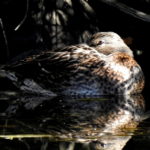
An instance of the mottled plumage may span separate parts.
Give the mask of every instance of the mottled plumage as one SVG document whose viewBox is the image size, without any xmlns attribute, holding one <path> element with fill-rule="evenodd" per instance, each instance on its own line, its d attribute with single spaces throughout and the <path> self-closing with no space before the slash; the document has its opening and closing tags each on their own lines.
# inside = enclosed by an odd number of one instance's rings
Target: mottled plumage
<svg viewBox="0 0 150 150">
<path fill-rule="evenodd" d="M 39 84 L 42 88 L 47 89 L 54 92 L 58 94 L 75 95 L 96 95 L 119 94 L 129 94 L 138 93 L 142 91 L 144 84 L 144 80 L 143 73 L 140 67 L 134 59 L 132 51 L 130 49 L 116 33 L 110 32 L 101 32 L 94 35 L 91 39 L 88 44 L 82 44 L 70 46 L 65 47 L 56 51 L 45 51 L 35 55 L 30 56 L 24 59 L 9 65 L 4 69 L 10 70 L 16 72 L 21 75 L 25 78 L 30 79 L 35 82 Z"/>
</svg>

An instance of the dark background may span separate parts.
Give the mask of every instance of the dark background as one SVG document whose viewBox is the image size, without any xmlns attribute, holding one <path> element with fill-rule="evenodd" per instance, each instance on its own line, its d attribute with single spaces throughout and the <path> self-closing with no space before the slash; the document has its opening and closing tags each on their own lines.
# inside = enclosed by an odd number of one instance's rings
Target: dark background
<svg viewBox="0 0 150 150">
<path fill-rule="evenodd" d="M 17 56 L 21 57 L 38 51 L 42 51 L 48 49 L 60 48 L 66 45 L 75 44 L 84 42 L 88 39 L 90 35 L 96 32 L 103 31 L 113 31 L 119 34 L 127 43 L 132 49 L 134 53 L 135 58 L 140 65 L 143 70 L 145 76 L 146 84 L 143 93 L 146 102 L 146 106 L 147 110 L 150 109 L 149 94 L 150 83 L 149 78 L 149 69 L 150 29 L 150 16 L 147 14 L 150 14 L 150 0 L 82 0 L 0 0 L 0 20 L 1 18 L 0 27 L 0 64 L 4 64 L 8 62 Z M 135 140 L 133 138 L 125 148 L 126 149 L 133 149 Z M 145 15 L 139 15 L 142 11 Z M 18 28 L 16 27 L 21 26 Z"/>
<path fill-rule="evenodd" d="M 134 52 L 135 58 L 141 66 L 143 70 L 146 77 L 146 82 L 145 93 L 149 90 L 150 84 L 148 78 L 149 75 L 148 70 L 149 69 L 148 64 L 150 44 L 149 46 L 150 24 L 150 17 L 148 14 L 150 11 L 150 0 L 117 0 L 72 0 L 21 0 L 0 0 L 0 16 L 1 20 L 0 29 L 0 63 L 3 64 L 7 62 L 13 58 L 18 55 L 29 55 L 31 51 L 35 51 L 58 48 L 67 45 L 74 44 L 84 42 L 88 39 L 90 35 L 96 32 L 101 31 L 112 31 L 116 32 L 124 38 L 128 39 L 128 43 Z M 141 16 L 139 15 L 141 12 L 146 14 Z M 17 30 L 17 26 L 20 26 Z"/>
<path fill-rule="evenodd" d="M 30 53 L 35 52 L 41 50 L 52 49 L 60 47 L 67 45 L 85 42 L 89 37 L 92 34 L 99 31 L 112 31 L 116 32 L 120 35 L 127 40 L 127 42 L 134 52 L 135 58 L 141 66 L 144 72 L 146 79 L 146 84 L 144 92 L 145 98 L 147 102 L 148 90 L 150 86 L 148 69 L 149 70 L 148 64 L 149 62 L 149 52 L 150 47 L 149 43 L 150 39 L 149 37 L 150 33 L 150 16 L 148 15 L 150 12 L 150 1 L 148 0 L 103 0 L 21 0 L 0 0 L 0 16 L 1 20 L 0 31 L 0 63 L 4 64 L 13 58 L 19 55 L 30 55 Z M 144 16 L 139 14 L 144 13 Z M 20 26 L 17 30 L 17 26 Z"/>
<path fill-rule="evenodd" d="M 148 67 L 149 59 L 149 52 L 150 47 L 149 43 L 150 39 L 149 37 L 150 33 L 150 15 L 148 15 L 150 12 L 150 0 L 82 0 L 14 0 L 0 0 L 0 17 L 1 21 L 0 26 L 0 64 L 4 64 L 19 55 L 19 56 L 30 55 L 30 54 L 41 50 L 52 49 L 62 47 L 65 45 L 75 44 L 85 42 L 89 37 L 92 34 L 99 31 L 113 31 L 117 33 L 126 40 L 128 45 L 132 48 L 136 59 L 141 66 L 144 72 L 146 80 L 146 84 L 144 92 L 145 98 L 147 102 L 148 90 L 150 87 Z M 148 104 L 147 107 L 150 107 Z"/>
</svg>

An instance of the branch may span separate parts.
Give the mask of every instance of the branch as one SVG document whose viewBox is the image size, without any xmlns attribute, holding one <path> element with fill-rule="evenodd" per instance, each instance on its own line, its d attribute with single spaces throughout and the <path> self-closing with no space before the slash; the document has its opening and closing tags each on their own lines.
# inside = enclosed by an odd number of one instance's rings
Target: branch
<svg viewBox="0 0 150 150">
<path fill-rule="evenodd" d="M 98 0 L 101 2 L 116 8 L 121 11 L 135 18 L 142 20 L 146 22 L 150 22 L 150 15 L 145 13 L 146 12 L 143 12 L 128 6 L 124 4 L 119 2 L 116 0 Z"/>
<path fill-rule="evenodd" d="M 26 19 L 28 14 L 29 6 L 29 0 L 27 0 L 26 7 L 26 9 L 24 17 L 21 21 L 15 28 L 14 30 L 16 31 L 22 26 Z"/>
<path fill-rule="evenodd" d="M 2 19 L 0 17 L 0 29 L 2 33 L 2 36 L 3 40 L 1 42 L 4 40 L 4 47 L 2 47 L 5 52 L 6 49 L 6 56 L 7 58 L 6 59 L 8 60 L 10 54 L 9 51 L 7 38 L 6 33 L 4 29 L 4 27 Z"/>
</svg>

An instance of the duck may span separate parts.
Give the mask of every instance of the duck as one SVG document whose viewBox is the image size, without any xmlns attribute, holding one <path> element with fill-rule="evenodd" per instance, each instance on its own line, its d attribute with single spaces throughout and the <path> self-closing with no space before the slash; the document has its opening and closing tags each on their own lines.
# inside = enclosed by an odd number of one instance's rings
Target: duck
<svg viewBox="0 0 150 150">
<path fill-rule="evenodd" d="M 0 70 L 5 70 L 8 75 L 8 71 L 15 73 L 13 76 L 17 76 L 18 86 L 23 87 L 27 86 L 30 87 L 27 91 L 36 91 L 37 86 L 48 91 L 52 91 L 53 93 L 65 95 L 86 95 L 90 96 L 111 95 L 121 95 L 141 93 L 144 87 L 144 75 L 142 70 L 140 66 L 134 58 L 133 51 L 127 46 L 123 40 L 117 33 L 113 32 L 98 32 L 93 35 L 86 43 L 67 46 L 54 50 L 48 50 L 40 52 L 31 56 L 28 56 L 23 59 L 14 62 L 6 65 Z M 27 88 L 22 88 L 25 92 Z M 12 81 L 12 75 L 11 78 Z"/>
</svg>

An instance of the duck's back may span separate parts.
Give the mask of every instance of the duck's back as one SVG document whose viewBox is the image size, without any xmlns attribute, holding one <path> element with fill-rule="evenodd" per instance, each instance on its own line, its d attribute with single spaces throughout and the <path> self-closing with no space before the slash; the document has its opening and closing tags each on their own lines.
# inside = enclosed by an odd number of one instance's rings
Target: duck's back
<svg viewBox="0 0 150 150">
<path fill-rule="evenodd" d="M 16 72 L 24 78 L 21 79 L 31 79 L 42 87 L 42 88 L 47 89 L 59 94 L 76 95 L 95 95 L 118 94 L 128 94 L 141 92 L 143 88 L 144 83 L 144 79 L 142 71 L 140 67 L 132 57 L 124 53 L 118 52 L 109 55 L 105 55 L 97 51 L 93 48 L 86 45 L 82 44 L 80 45 L 68 46 L 59 51 L 51 52 L 52 51 L 47 51 L 31 56 L 7 66 L 6 69 Z"/>
</svg>

